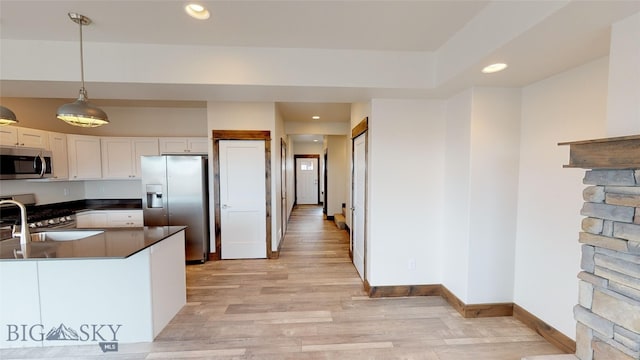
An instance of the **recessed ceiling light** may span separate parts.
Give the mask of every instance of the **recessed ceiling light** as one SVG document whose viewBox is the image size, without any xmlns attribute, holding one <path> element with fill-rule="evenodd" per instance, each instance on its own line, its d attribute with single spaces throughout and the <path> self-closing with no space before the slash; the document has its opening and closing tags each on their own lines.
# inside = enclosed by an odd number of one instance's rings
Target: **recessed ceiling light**
<svg viewBox="0 0 640 360">
<path fill-rule="evenodd" d="M 319 140 L 318 139 L 314 139 L 313 142 L 318 142 Z"/>
<path fill-rule="evenodd" d="M 501 71 L 507 68 L 508 66 L 507 64 L 503 63 L 497 63 L 486 66 L 482 70 L 482 72 L 485 73 L 493 73 Z"/>
<path fill-rule="evenodd" d="M 203 6 L 199 4 L 193 3 L 192 3 L 185 6 L 185 10 L 187 14 L 194 18 L 201 20 L 205 20 L 209 18 L 210 14 L 208 10 Z"/>
<path fill-rule="evenodd" d="M 320 119 L 320 116 L 314 115 L 316 116 L 312 116 L 312 119 L 316 120 Z"/>
</svg>

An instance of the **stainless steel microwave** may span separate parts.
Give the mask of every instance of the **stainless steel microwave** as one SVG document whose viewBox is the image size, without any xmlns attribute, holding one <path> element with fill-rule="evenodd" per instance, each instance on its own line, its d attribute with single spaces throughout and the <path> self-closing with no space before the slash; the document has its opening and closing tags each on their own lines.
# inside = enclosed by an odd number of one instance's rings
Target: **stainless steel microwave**
<svg viewBox="0 0 640 360">
<path fill-rule="evenodd" d="M 8 147 L 0 146 L 0 179 L 4 180 L 15 179 L 28 179 L 47 178 L 52 177 L 52 155 L 51 151 L 36 148 L 14 147 Z"/>
</svg>

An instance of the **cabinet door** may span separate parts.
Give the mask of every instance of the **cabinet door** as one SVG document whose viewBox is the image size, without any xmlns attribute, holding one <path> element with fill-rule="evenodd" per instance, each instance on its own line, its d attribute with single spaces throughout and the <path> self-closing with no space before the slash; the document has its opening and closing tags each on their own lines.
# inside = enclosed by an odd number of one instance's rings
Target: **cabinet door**
<svg viewBox="0 0 640 360">
<path fill-rule="evenodd" d="M 48 132 L 41 130 L 26 128 L 18 128 L 17 134 L 19 146 L 38 148 L 43 148 L 49 150 L 49 139 Z"/>
<path fill-rule="evenodd" d="M 134 175 L 133 150 L 132 141 L 128 138 L 102 138 L 101 141 L 102 167 L 102 177 L 106 179 L 131 179 Z"/>
<path fill-rule="evenodd" d="M 107 228 L 108 219 L 107 212 L 103 211 L 85 211 L 87 212 L 77 213 L 76 216 L 76 228 Z"/>
<path fill-rule="evenodd" d="M 11 126 L 3 126 L 1 127 L 0 128 L 0 145 L 7 146 L 17 146 L 18 144 L 17 133 L 17 127 Z"/>
<path fill-rule="evenodd" d="M 208 138 L 204 137 L 202 138 L 189 138 L 188 141 L 188 148 L 189 152 L 197 154 L 207 154 L 208 152 L 208 144 L 209 146 Z"/>
<path fill-rule="evenodd" d="M 186 152 L 187 148 L 187 138 L 179 138 L 159 138 L 160 150 L 161 154 L 171 154 L 182 153 Z"/>
<path fill-rule="evenodd" d="M 134 171 L 135 169 L 134 176 L 136 178 L 141 178 L 141 156 L 159 155 L 159 147 L 157 138 L 150 138 L 148 139 L 134 139 L 133 141 Z"/>
<path fill-rule="evenodd" d="M 87 179 L 99 179 L 102 177 L 101 160 L 101 145 L 99 137 L 79 135 L 67 135 L 68 154 L 69 164 L 69 171 L 70 179 L 76 180 Z"/>
<path fill-rule="evenodd" d="M 107 211 L 108 216 L 107 221 L 107 227 L 143 227 L 143 215 L 141 210 L 133 210 L 121 211 L 115 210 L 117 211 Z"/>
<path fill-rule="evenodd" d="M 49 140 L 50 150 L 52 151 L 53 177 L 56 179 L 67 179 L 69 176 L 68 162 L 67 139 L 67 135 L 65 134 L 49 132 Z"/>
</svg>

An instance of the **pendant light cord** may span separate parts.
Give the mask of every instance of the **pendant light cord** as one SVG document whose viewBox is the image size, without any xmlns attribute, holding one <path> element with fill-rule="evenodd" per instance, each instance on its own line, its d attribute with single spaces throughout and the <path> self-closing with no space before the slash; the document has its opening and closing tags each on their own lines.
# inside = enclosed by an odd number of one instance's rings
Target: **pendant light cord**
<svg viewBox="0 0 640 360">
<path fill-rule="evenodd" d="M 79 31 L 80 35 L 80 58 L 81 62 L 80 66 L 81 72 L 81 90 L 83 94 L 87 91 L 85 91 L 84 70 L 84 67 L 83 62 L 84 64 L 83 57 L 83 34 L 82 29 L 83 25 L 82 23 L 82 19 L 78 22 L 80 27 Z"/>
</svg>

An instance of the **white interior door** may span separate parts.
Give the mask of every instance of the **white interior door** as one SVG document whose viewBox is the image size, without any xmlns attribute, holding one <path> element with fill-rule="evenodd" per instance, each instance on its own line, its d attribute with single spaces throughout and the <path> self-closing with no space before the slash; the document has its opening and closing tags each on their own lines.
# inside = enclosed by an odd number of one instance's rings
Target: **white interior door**
<svg viewBox="0 0 640 360">
<path fill-rule="evenodd" d="M 287 190 L 286 174 L 287 176 L 286 167 L 287 156 L 286 149 L 286 144 L 283 142 L 281 142 L 281 172 L 280 176 L 281 186 L 280 193 L 281 191 L 281 230 L 279 242 L 280 240 L 281 242 L 286 232 L 287 222 L 287 195 L 286 188 Z"/>
<path fill-rule="evenodd" d="M 318 204 L 319 199 L 318 198 L 318 158 L 296 158 L 296 184 L 297 204 Z"/>
<path fill-rule="evenodd" d="M 261 140 L 220 140 L 219 145 L 220 183 L 220 207 L 221 259 L 262 258 L 266 258 L 266 200 L 265 177 L 265 142 Z"/>
<path fill-rule="evenodd" d="M 353 262 L 361 278 L 364 280 L 365 238 L 365 222 L 366 178 L 366 135 L 364 134 L 354 139 L 353 154 L 354 163 L 353 182 L 353 201 L 352 232 L 351 230 L 353 249 Z"/>
</svg>

